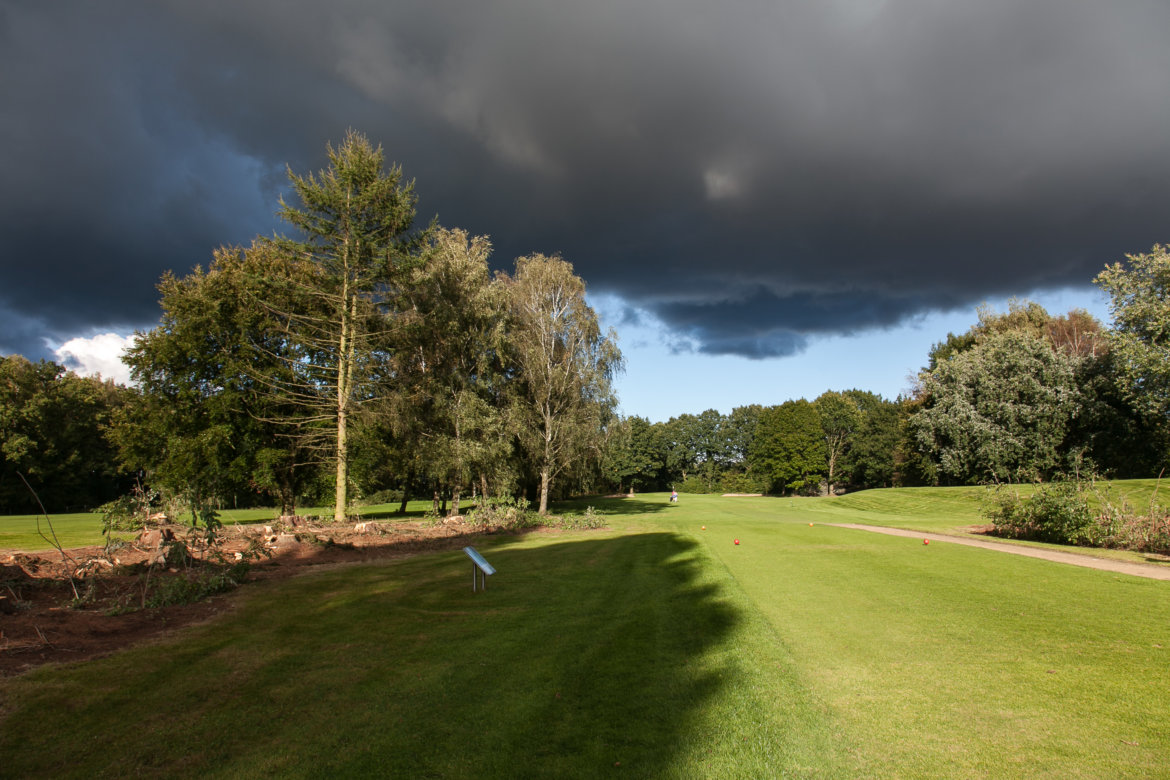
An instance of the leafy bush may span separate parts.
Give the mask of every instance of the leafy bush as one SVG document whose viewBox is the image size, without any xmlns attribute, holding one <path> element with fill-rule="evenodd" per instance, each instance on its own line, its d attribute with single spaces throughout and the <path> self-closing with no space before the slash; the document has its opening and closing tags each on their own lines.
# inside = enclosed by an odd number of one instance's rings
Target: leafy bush
<svg viewBox="0 0 1170 780">
<path fill-rule="evenodd" d="M 766 481 L 746 473 L 730 473 L 723 476 L 719 490 L 723 493 L 766 493 L 768 487 Z"/>
<path fill-rule="evenodd" d="M 1096 519 L 1100 533 L 1100 546 L 1155 554 L 1170 555 L 1170 510 L 1154 505 L 1153 501 L 1145 514 L 1139 514 L 1123 497 L 1119 502 L 1103 501 L 1101 510 Z"/>
<path fill-rule="evenodd" d="M 676 487 L 677 491 L 681 493 L 700 494 L 705 494 L 713 492 L 708 486 L 706 481 L 700 477 L 694 476 L 690 476 Z"/>
<path fill-rule="evenodd" d="M 1151 502 L 1145 513 L 1140 513 L 1123 498 L 1115 500 L 1097 490 L 1094 481 L 1058 481 L 1038 487 L 1032 498 L 1022 498 L 1016 490 L 998 489 L 990 500 L 991 506 L 984 512 L 993 522 L 995 535 L 1057 543 L 1130 550 L 1149 553 L 1170 555 L 1170 511 Z"/>
<path fill-rule="evenodd" d="M 217 594 L 232 590 L 244 581 L 250 569 L 250 563 L 243 561 L 228 567 L 215 570 L 204 570 L 197 574 L 161 580 L 146 599 L 145 606 L 153 608 L 178 604 L 193 603 Z"/>
<path fill-rule="evenodd" d="M 474 525 L 502 527 L 514 530 L 524 528 L 536 527 L 541 524 L 540 515 L 530 511 L 530 503 L 527 499 L 508 496 L 497 496 L 480 502 L 474 511 L 467 516 Z"/>
<path fill-rule="evenodd" d="M 597 513 L 593 506 L 587 507 L 584 513 L 560 516 L 556 515 L 543 516 L 530 509 L 530 503 L 525 499 L 506 496 L 493 498 L 483 502 L 472 512 L 468 515 L 468 521 L 477 526 L 500 528 L 514 531 L 542 527 L 569 529 L 591 529 L 605 527 L 607 524 L 603 516 Z"/>
<path fill-rule="evenodd" d="M 194 602 L 235 587 L 245 579 L 251 561 L 271 554 L 258 539 L 250 540 L 246 549 L 239 555 L 243 560 L 229 565 L 223 547 L 224 538 L 222 522 L 210 503 L 175 494 L 162 496 L 136 485 L 133 492 L 101 507 L 107 555 L 123 543 L 112 536 L 115 531 L 143 531 L 154 527 L 162 530 L 158 548 L 148 556 L 148 560 L 132 567 L 141 572 L 141 595 L 138 609 Z M 162 568 L 185 570 L 179 577 L 151 577 Z M 168 518 L 188 516 L 186 527 L 175 527 Z M 81 606 L 87 602 L 78 594 L 74 605 Z M 117 609 L 131 610 L 128 602 Z M 160 502 L 163 512 L 155 511 Z"/>
<path fill-rule="evenodd" d="M 547 518 L 550 526 L 562 528 L 568 530 L 593 529 L 606 527 L 607 523 L 603 515 L 598 514 L 593 506 L 588 506 L 582 515 L 567 515 Z"/>
<path fill-rule="evenodd" d="M 1062 481 L 1040 486 L 1030 498 L 1022 498 L 1016 490 L 1000 489 L 991 499 L 991 507 L 985 512 L 993 524 L 995 534 L 1006 537 L 1066 544 L 1092 546 L 1100 541 L 1100 530 L 1089 502 L 1089 497 L 1082 482 Z"/>
<path fill-rule="evenodd" d="M 158 500 L 158 493 L 154 491 L 146 491 L 141 485 L 136 483 L 131 493 L 124 495 L 97 508 L 102 515 L 102 533 L 105 539 L 105 553 L 107 557 L 124 544 L 114 536 L 114 532 L 140 532 L 149 527 L 153 504 Z"/>
<path fill-rule="evenodd" d="M 387 504 L 396 504 L 401 503 L 403 495 L 402 489 L 397 488 L 395 489 L 383 489 L 362 497 L 359 503 L 362 506 L 371 506 Z"/>
</svg>

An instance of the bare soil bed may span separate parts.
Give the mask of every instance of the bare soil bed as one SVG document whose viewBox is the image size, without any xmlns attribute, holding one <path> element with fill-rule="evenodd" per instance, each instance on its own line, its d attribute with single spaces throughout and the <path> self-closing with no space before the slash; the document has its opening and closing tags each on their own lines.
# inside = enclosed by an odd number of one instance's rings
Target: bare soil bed
<svg viewBox="0 0 1170 780">
<path fill-rule="evenodd" d="M 231 609 L 236 590 L 195 603 L 140 609 L 148 560 L 158 560 L 159 546 L 142 539 L 107 556 L 102 547 L 31 553 L 0 549 L 0 676 L 13 676 L 46 663 L 78 661 L 97 657 L 206 619 Z M 289 577 L 320 565 L 367 562 L 405 557 L 419 552 L 456 549 L 472 543 L 474 537 L 504 531 L 465 524 L 460 517 L 440 522 L 368 522 L 355 525 L 314 526 L 302 523 L 285 531 L 271 526 L 238 526 L 225 528 L 227 536 L 220 549 L 229 562 L 259 540 L 272 556 L 253 561 L 245 583 Z M 155 566 L 151 569 L 147 586 L 153 590 L 166 579 L 186 576 L 181 568 Z M 74 588 L 83 596 L 79 607 Z"/>
</svg>

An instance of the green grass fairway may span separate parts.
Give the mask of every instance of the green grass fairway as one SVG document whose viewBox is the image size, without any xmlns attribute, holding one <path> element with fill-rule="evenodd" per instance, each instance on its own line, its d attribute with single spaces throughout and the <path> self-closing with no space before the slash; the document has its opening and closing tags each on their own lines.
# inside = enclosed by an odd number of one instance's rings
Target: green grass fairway
<svg viewBox="0 0 1170 780">
<path fill-rule="evenodd" d="M 713 518 L 699 535 L 763 614 L 794 657 L 812 690 L 829 705 L 839 728 L 856 743 L 863 777 L 1170 777 L 1170 713 L 1163 690 L 1170 675 L 1170 589 L 1169 584 L 942 543 L 925 547 L 916 540 L 790 521 L 781 510 L 774 518 L 724 523 L 719 502 L 701 498 L 677 516 L 687 526 Z"/>
<path fill-rule="evenodd" d="M 973 486 L 934 488 L 894 488 L 867 490 L 833 497 L 767 499 L 781 504 L 789 515 L 807 514 L 811 521 L 860 523 L 939 533 L 963 533 L 966 527 L 987 525 L 989 521 L 982 512 L 991 493 L 989 488 Z M 1115 502 L 1125 499 L 1136 509 L 1145 512 L 1152 500 L 1164 506 L 1170 499 L 1170 486 L 1164 491 L 1159 490 L 1158 479 L 1116 480 L 1097 484 L 1103 497 Z M 1035 485 L 1004 486 L 1025 495 L 1034 493 Z"/>
<path fill-rule="evenodd" d="M 53 549 L 53 544 L 44 537 L 52 538 L 49 527 L 50 521 L 63 548 L 100 545 L 105 542 L 101 532 L 103 517 L 97 513 L 74 513 L 70 514 L 51 515 L 48 522 L 44 515 L 22 515 L 0 516 L 0 550 L 8 549 L 36 552 Z M 357 510 L 362 517 L 370 519 L 385 519 L 418 518 L 431 507 L 431 501 L 414 501 L 409 503 L 406 515 L 397 515 L 398 504 L 371 505 Z M 271 508 L 253 508 L 249 509 L 224 509 L 219 512 L 220 519 L 225 525 L 270 522 L 279 512 Z M 320 508 L 305 508 L 298 511 L 306 515 L 322 515 L 333 511 Z M 177 518 L 181 523 L 187 518 Z M 41 534 L 37 529 L 39 520 Z"/>
<path fill-rule="evenodd" d="M 31 552 L 53 549 L 53 531 L 61 546 L 67 549 L 102 544 L 102 515 L 94 513 L 52 514 L 48 520 L 44 515 L 16 515 L 0 516 L 0 550 L 9 549 Z"/>
<path fill-rule="evenodd" d="M 260 776 L 781 778 L 1170 777 L 1170 708 L 1165 703 L 1170 664 L 1170 584 L 939 542 L 934 544 L 823 525 L 799 501 L 685 496 L 673 507 L 662 494 L 591 502 L 611 520 L 609 531 L 485 538 L 478 546 L 498 570 L 484 593 L 471 593 L 469 561 L 460 553 L 433 554 L 379 565 L 337 568 L 245 589 L 240 606 L 216 621 L 181 632 L 167 641 L 88 663 L 42 669 L 0 684 L 0 774 L 7 776 Z M 884 508 L 874 504 L 852 516 L 841 506 L 820 514 L 823 519 L 868 522 Z M 934 520 L 955 510 L 926 502 L 921 506 Z M 907 512 L 900 495 L 885 515 Z"/>
</svg>

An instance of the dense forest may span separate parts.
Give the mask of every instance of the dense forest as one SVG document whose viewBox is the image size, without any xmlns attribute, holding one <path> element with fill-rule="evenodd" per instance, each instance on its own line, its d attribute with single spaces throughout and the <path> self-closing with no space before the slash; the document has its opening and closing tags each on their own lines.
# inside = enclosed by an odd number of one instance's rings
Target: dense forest
<svg viewBox="0 0 1170 780">
<path fill-rule="evenodd" d="M 280 208 L 295 237 L 257 237 L 250 246 L 217 249 L 208 267 L 159 281 L 161 321 L 127 352 L 133 387 L 78 376 L 53 363 L 0 358 L 0 513 L 90 510 L 137 486 L 199 506 L 277 505 L 287 515 L 301 505 L 331 506 L 339 518 L 361 503 L 431 498 L 437 511 L 459 512 L 460 501 L 528 499 L 545 513 L 550 500 L 572 494 L 675 489 L 692 492 L 810 494 L 886 486 L 1042 481 L 1066 474 L 1156 476 L 1167 462 L 1170 402 L 1170 256 L 1165 246 L 1106 267 L 1095 281 L 1111 298 L 1111 327 L 1080 310 L 1053 316 L 1034 302 L 1012 301 L 1006 313 L 980 308 L 976 324 L 935 344 L 908 395 L 890 400 L 860 389 L 827 391 L 814 399 L 685 414 L 662 423 L 618 415 L 611 381 L 623 362 L 613 333 L 604 333 L 569 262 L 538 254 L 516 260 L 513 273 L 491 272 L 489 239 L 434 224 L 416 226 L 414 188 L 363 136 L 352 132 L 319 174 L 290 175 L 295 202 Z"/>
</svg>

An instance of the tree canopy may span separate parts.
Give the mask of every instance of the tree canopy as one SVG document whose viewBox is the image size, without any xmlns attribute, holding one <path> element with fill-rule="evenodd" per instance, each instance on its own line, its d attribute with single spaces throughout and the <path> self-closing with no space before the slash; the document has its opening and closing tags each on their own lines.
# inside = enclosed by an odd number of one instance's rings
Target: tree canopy
<svg viewBox="0 0 1170 780">
<path fill-rule="evenodd" d="M 600 435 L 616 404 L 612 391 L 612 379 L 623 363 L 614 334 L 602 334 L 596 314 L 584 299 L 585 285 L 565 260 L 538 254 L 516 260 L 515 275 L 507 280 L 511 344 L 518 373 L 516 384 L 516 411 L 521 439 L 534 458 L 539 477 L 539 512 L 547 513 L 551 484 L 558 474 L 587 449 L 600 450 Z"/>
<path fill-rule="evenodd" d="M 128 391 L 110 381 L 80 377 L 55 363 L 44 361 L 33 363 L 20 356 L 0 357 L 0 513 L 37 513 L 42 503 L 48 511 L 83 511 L 116 497 L 127 486 L 126 477 L 108 433 L 113 418 L 127 401 Z"/>
</svg>

